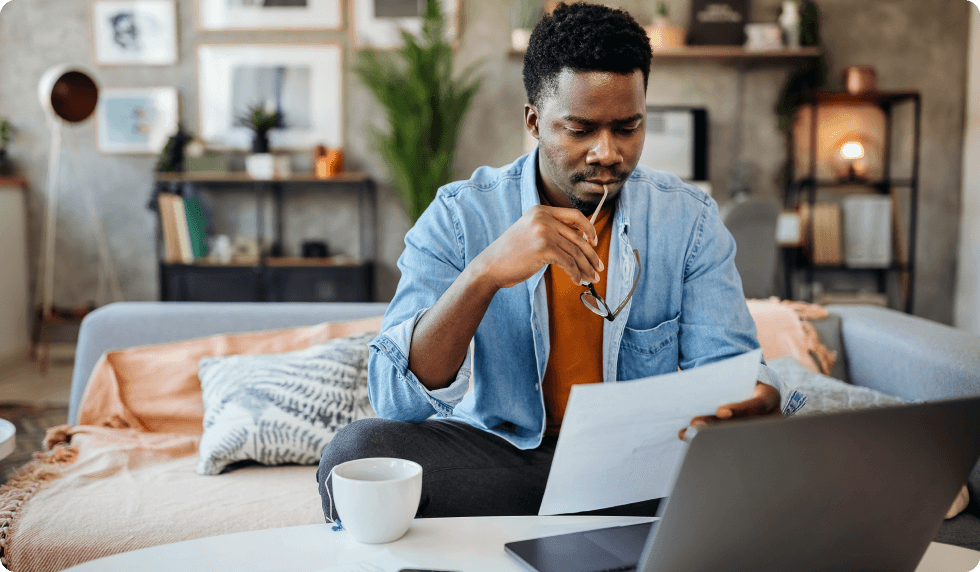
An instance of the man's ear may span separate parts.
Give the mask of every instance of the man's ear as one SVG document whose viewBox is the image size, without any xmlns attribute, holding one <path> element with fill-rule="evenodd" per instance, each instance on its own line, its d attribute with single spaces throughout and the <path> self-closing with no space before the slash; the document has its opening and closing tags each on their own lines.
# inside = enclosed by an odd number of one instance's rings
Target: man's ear
<svg viewBox="0 0 980 572">
<path fill-rule="evenodd" d="M 539 139 L 539 117 L 538 112 L 535 106 L 527 102 L 524 109 L 525 121 L 526 130 L 536 139 Z"/>
</svg>

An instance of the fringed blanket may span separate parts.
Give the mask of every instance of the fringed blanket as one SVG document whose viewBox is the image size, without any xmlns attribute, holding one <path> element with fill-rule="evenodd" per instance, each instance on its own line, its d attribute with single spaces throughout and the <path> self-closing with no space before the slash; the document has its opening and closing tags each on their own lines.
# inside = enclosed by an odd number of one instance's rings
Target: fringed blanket
<svg viewBox="0 0 980 572">
<path fill-rule="evenodd" d="M 13 572 L 54 572 L 86 561 L 136 549 L 197 538 L 269 528 L 322 523 L 323 517 L 315 476 L 316 466 L 246 467 L 218 476 L 203 476 L 196 474 L 198 436 L 141 433 L 136 431 L 86 426 L 62 426 L 49 431 L 50 452 L 38 456 L 0 491 L 0 540 L 4 550 L 3 565 Z"/>
</svg>

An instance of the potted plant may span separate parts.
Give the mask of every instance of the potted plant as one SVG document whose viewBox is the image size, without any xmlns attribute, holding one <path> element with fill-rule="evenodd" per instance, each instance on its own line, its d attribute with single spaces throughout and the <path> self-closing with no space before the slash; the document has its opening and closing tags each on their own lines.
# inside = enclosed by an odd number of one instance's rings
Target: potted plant
<svg viewBox="0 0 980 572">
<path fill-rule="evenodd" d="M 270 152 L 268 135 L 271 130 L 285 127 L 283 114 L 275 106 L 271 101 L 263 105 L 255 105 L 251 107 L 242 115 L 238 117 L 239 125 L 246 127 L 253 131 L 252 152 L 258 154 Z"/>
<path fill-rule="evenodd" d="M 242 115 L 237 118 L 238 124 L 248 128 L 253 132 L 252 147 L 252 153 L 246 159 L 246 169 L 250 176 L 257 179 L 269 179 L 279 176 L 285 176 L 288 168 L 288 157 L 275 158 L 270 152 L 269 133 L 272 129 L 284 128 L 285 124 L 283 115 L 271 101 L 263 105 L 255 105 L 251 107 Z"/>
<path fill-rule="evenodd" d="M 13 167 L 6 154 L 6 145 L 10 140 L 13 129 L 7 118 L 0 118 L 0 176 L 8 176 L 13 174 Z"/>
<path fill-rule="evenodd" d="M 439 187 L 451 181 L 457 140 L 462 121 L 482 80 L 473 78 L 476 65 L 470 66 L 455 78 L 453 72 L 453 48 L 444 38 L 445 20 L 438 0 L 428 0 L 423 17 L 423 28 L 420 38 L 402 30 L 404 45 L 393 54 L 374 50 L 362 50 L 354 71 L 384 107 L 390 127 L 387 132 L 373 130 L 372 137 L 374 146 L 391 170 L 393 178 L 393 188 L 403 201 L 414 223 L 433 199 Z"/>
</svg>

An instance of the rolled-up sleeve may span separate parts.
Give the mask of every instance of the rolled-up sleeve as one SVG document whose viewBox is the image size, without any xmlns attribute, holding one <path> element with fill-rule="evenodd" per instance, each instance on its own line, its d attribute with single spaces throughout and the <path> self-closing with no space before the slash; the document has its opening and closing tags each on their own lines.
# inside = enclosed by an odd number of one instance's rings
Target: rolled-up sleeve
<svg viewBox="0 0 980 572">
<path fill-rule="evenodd" d="M 380 417 L 402 421 L 421 421 L 435 414 L 448 418 L 468 390 L 471 368 L 471 356 L 468 352 L 452 383 L 447 388 L 429 391 L 408 368 L 414 329 L 419 320 L 436 302 L 459 276 L 465 266 L 462 230 L 453 211 L 452 198 L 440 191 L 435 200 L 406 235 L 406 248 L 397 263 L 401 276 L 396 293 L 385 314 L 381 334 L 369 345 L 368 385 L 370 401 Z"/>
<path fill-rule="evenodd" d="M 689 247 L 685 269 L 685 284 L 680 329 L 681 368 L 688 369 L 737 355 L 760 347 L 754 322 L 747 306 L 740 277 L 735 265 L 736 245 L 734 239 L 721 220 L 716 203 L 709 201 L 703 209 Z M 781 412 L 787 416 L 792 415 L 805 403 L 806 397 L 795 390 L 787 394 L 787 388 L 776 373 L 763 362 L 759 366 L 757 381 L 768 384 L 779 391 L 781 399 Z"/>
</svg>

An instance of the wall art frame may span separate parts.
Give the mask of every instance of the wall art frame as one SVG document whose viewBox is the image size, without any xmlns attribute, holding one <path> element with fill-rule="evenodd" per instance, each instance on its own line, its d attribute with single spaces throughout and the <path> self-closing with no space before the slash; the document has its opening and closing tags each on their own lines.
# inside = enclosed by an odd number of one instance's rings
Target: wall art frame
<svg viewBox="0 0 980 572">
<path fill-rule="evenodd" d="M 101 66 L 126 65 L 175 65 L 178 60 L 178 45 L 176 7 L 174 0 L 96 0 L 92 5 L 93 51 L 96 64 Z"/>
<path fill-rule="evenodd" d="M 343 22 L 341 0 L 198 0 L 197 27 L 202 30 L 215 31 L 272 30 L 337 30 L 342 28 Z"/>
<path fill-rule="evenodd" d="M 198 67 L 199 135 L 212 147 L 218 149 L 247 149 L 251 147 L 252 132 L 248 128 L 238 125 L 237 118 L 245 114 L 249 108 L 258 105 L 283 112 L 285 127 L 269 131 L 271 150 L 307 151 L 316 145 L 342 148 L 344 139 L 343 60 L 342 46 L 335 44 L 301 45 L 265 44 L 235 45 L 204 44 L 198 47 Z"/>
<path fill-rule="evenodd" d="M 171 87 L 149 87 L 147 88 L 105 88 L 101 91 L 96 111 L 97 139 L 100 152 L 110 154 L 160 154 L 170 137 L 177 131 L 179 119 L 179 105 L 177 88 Z"/>
<path fill-rule="evenodd" d="M 422 18 L 418 16 L 405 16 L 397 15 L 406 0 L 348 0 L 350 11 L 350 23 L 353 45 L 357 48 L 367 48 L 381 50 L 394 50 L 402 45 L 400 30 L 403 29 L 417 35 L 422 31 Z M 460 22 L 461 0 L 442 0 L 442 10 L 447 22 L 445 39 L 455 45 L 460 35 Z M 426 0 L 417 0 L 417 8 L 420 15 Z M 393 16 L 385 16 L 386 13 Z"/>
</svg>

